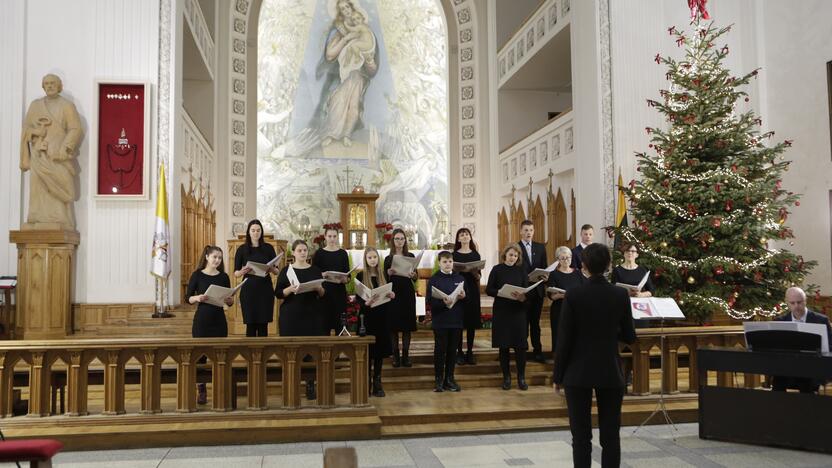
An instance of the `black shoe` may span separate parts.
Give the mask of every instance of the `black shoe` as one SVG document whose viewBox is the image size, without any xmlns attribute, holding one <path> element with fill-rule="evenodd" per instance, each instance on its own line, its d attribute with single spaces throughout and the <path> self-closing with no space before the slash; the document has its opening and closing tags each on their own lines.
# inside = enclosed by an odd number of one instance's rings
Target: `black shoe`
<svg viewBox="0 0 832 468">
<path fill-rule="evenodd" d="M 525 379 L 524 375 L 523 377 L 518 376 L 518 388 L 523 391 L 528 390 L 528 385 L 525 380 Z"/>
<path fill-rule="evenodd" d="M 433 391 L 434 392 L 443 392 L 444 390 L 443 381 L 441 377 L 435 379 L 435 387 Z"/>
<path fill-rule="evenodd" d="M 453 392 L 457 392 L 461 391 L 461 389 L 459 385 L 454 381 L 453 377 L 450 377 L 444 380 L 443 387 L 444 389 Z"/>
<path fill-rule="evenodd" d="M 401 361 L 400 356 L 398 353 L 394 353 L 392 360 L 392 367 L 397 368 L 399 368 L 401 365 Z"/>
<path fill-rule="evenodd" d="M 502 391 L 503 390 L 510 390 L 511 386 L 511 377 L 509 376 L 504 375 L 503 378 L 503 382 L 501 386 Z"/>
<path fill-rule="evenodd" d="M 534 353 L 532 359 L 534 361 L 543 364 L 547 363 L 546 362 L 546 360 L 542 352 L 538 351 Z"/>
<path fill-rule="evenodd" d="M 472 351 L 470 350 L 466 352 L 465 359 L 465 363 L 469 365 L 476 365 L 476 361 Z"/>
<path fill-rule="evenodd" d="M 408 368 L 412 367 L 412 362 L 409 356 L 408 355 L 404 355 L 401 360 L 401 365 Z"/>
<path fill-rule="evenodd" d="M 384 397 L 385 393 L 382 387 L 381 377 L 380 376 L 373 378 L 372 389 L 372 395 L 375 397 Z"/>
<path fill-rule="evenodd" d="M 306 387 L 306 396 L 307 400 L 315 400 L 316 398 L 316 393 L 315 382 L 311 380 L 307 382 Z"/>
<path fill-rule="evenodd" d="M 465 356 L 463 352 L 459 351 L 457 352 L 456 361 L 456 365 L 465 365 L 466 363 Z"/>
</svg>

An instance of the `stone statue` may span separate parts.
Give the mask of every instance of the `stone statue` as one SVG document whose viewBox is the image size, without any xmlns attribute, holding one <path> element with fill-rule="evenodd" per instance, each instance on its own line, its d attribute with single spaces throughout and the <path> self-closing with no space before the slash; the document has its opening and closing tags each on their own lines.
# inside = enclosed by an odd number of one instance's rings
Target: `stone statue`
<svg viewBox="0 0 832 468">
<path fill-rule="evenodd" d="M 47 96 L 34 100 L 30 105 L 24 120 L 21 139 L 20 167 L 22 171 L 31 171 L 30 182 L 28 218 L 22 229 L 75 230 L 75 224 L 72 207 L 77 195 L 75 178 L 77 171 L 75 157 L 83 136 L 79 115 L 74 104 L 60 95 L 62 88 L 62 81 L 57 75 L 49 74 L 42 78 L 42 87 Z"/>
</svg>

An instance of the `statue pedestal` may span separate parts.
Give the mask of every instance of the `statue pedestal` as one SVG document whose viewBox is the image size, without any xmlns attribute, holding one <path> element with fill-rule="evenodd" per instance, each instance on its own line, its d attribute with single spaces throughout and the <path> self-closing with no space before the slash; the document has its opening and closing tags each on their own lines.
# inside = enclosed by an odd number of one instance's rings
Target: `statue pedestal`
<svg viewBox="0 0 832 468">
<path fill-rule="evenodd" d="M 21 230 L 9 232 L 10 242 L 18 244 L 17 322 L 22 329 L 22 339 L 32 340 L 43 339 L 62 339 L 72 333 L 71 306 L 71 294 L 73 283 L 73 262 L 76 248 L 80 241 L 79 232 L 64 230 Z"/>
</svg>

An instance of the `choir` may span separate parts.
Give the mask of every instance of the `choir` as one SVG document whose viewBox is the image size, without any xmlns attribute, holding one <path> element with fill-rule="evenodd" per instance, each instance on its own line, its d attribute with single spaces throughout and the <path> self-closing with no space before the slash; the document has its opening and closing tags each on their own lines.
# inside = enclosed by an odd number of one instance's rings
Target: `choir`
<svg viewBox="0 0 832 468">
<path fill-rule="evenodd" d="M 392 356 L 392 367 L 411 367 L 410 349 L 411 335 L 417 328 L 415 273 L 404 277 L 392 268 L 394 255 L 415 257 L 408 249 L 405 231 L 395 228 L 390 239 L 390 254 L 383 259 L 374 247 L 364 249 L 362 266 L 353 278 L 349 254 L 339 246 L 338 230 L 325 230 L 325 245 L 311 255 L 305 240 L 295 240 L 291 245 L 292 262 L 280 270 L 275 267 L 276 251 L 264 238 L 263 226 L 258 219 L 249 222 L 244 243 L 234 256 L 234 277 L 246 279 L 240 290 L 240 304 L 247 337 L 267 336 L 268 323 L 273 322 L 274 298 L 281 299 L 278 328 L 280 336 L 326 336 L 343 328 L 349 303 L 348 286 L 351 280 L 373 289 L 392 282 L 392 292 L 366 300 L 359 295 L 355 296 L 362 326 L 375 340 L 369 347 L 368 379 L 371 396 L 384 397 L 382 370 L 384 358 Z M 498 294 L 505 284 L 525 288 L 530 285 L 529 274 L 537 268 L 548 268 L 545 245 L 534 241 L 534 223 L 526 219 L 521 225 L 520 241 L 504 247 L 498 264 L 491 269 L 485 289 L 486 295 L 494 297 L 491 337 L 492 348 L 498 348 L 503 390 L 511 389 L 510 352 L 514 350 L 518 389 L 528 390 L 525 374 L 527 356 L 545 364 L 540 337 L 540 314 L 545 296 L 550 299 L 551 347 L 557 349 L 561 308 L 569 291 L 586 283 L 587 277 L 580 258 L 583 249 L 592 243 L 593 227 L 585 224 L 581 229 L 581 244 L 572 249 L 560 245 L 555 252 L 557 265 L 549 268 L 542 284 L 526 293 Z M 439 270 L 429 279 L 427 293 L 434 340 L 435 391 L 461 391 L 454 375 L 455 365 L 475 365 L 474 344 L 476 330 L 482 327 L 480 291 L 481 269 L 476 267 L 481 258 L 470 230 L 462 227 L 456 233 L 452 251 L 441 251 L 438 256 Z M 206 245 L 199 266 L 191 275 L 186 294 L 187 303 L 197 304 L 192 333 L 194 337 L 224 337 L 229 333 L 222 307 L 207 303 L 205 293 L 211 285 L 230 287 L 229 277 L 224 271 L 222 249 Z M 637 245 L 626 243 L 622 247 L 624 262 L 611 271 L 612 283 L 638 284 L 645 276 L 647 280 L 643 290 L 629 293 L 635 296 L 649 296 L 654 290 L 648 270 L 636 264 Z M 315 373 L 305 373 L 307 399 L 315 399 Z M 205 386 L 200 384 L 198 402 L 205 403 Z M 230 306 L 235 302 L 232 295 L 223 301 Z M 300 288 L 311 281 L 314 288 Z M 260 271 L 254 271 L 251 264 L 259 265 Z M 277 276 L 272 288 L 272 275 Z"/>
</svg>

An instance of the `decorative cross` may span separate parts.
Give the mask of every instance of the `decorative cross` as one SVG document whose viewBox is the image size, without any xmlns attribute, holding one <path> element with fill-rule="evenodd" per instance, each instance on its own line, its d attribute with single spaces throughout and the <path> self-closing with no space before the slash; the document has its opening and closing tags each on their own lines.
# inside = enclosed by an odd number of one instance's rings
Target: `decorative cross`
<svg viewBox="0 0 832 468">
<path fill-rule="evenodd" d="M 350 174 L 354 172 L 355 171 L 350 170 L 349 166 L 347 165 L 343 172 L 345 173 L 345 191 L 347 191 L 351 190 L 350 183 Z"/>
</svg>

